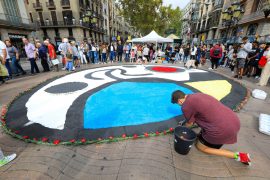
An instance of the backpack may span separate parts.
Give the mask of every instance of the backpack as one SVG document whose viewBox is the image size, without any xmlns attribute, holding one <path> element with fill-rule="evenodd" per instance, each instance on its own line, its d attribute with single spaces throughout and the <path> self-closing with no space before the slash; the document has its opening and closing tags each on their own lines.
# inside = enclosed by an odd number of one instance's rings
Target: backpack
<svg viewBox="0 0 270 180">
<path fill-rule="evenodd" d="M 220 52 L 220 48 L 215 48 L 213 52 L 214 57 L 215 56 L 219 56 L 221 51 Z"/>
</svg>

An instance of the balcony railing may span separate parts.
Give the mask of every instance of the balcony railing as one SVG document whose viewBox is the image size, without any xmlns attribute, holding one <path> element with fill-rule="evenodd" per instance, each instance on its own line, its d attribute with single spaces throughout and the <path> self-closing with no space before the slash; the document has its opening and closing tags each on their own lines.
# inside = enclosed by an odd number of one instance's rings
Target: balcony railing
<svg viewBox="0 0 270 180">
<path fill-rule="evenodd" d="M 70 8 L 70 0 L 61 0 L 61 4 L 62 8 Z"/>
<path fill-rule="evenodd" d="M 16 16 L 11 16 L 6 14 L 0 13 L 0 27 L 3 26 L 12 27 L 20 29 L 24 29 L 35 30 L 36 28 L 36 24 L 32 23 L 30 20 L 30 19 L 23 18 Z"/>
<path fill-rule="evenodd" d="M 266 18 L 264 16 L 264 12 L 260 11 L 256 11 L 258 12 L 255 12 L 251 14 L 243 16 L 239 22 L 239 24 L 241 24 L 249 22 L 255 21 Z"/>
<path fill-rule="evenodd" d="M 37 23 L 38 27 L 43 28 L 47 28 L 52 27 L 50 28 L 57 27 L 82 27 L 90 29 L 97 32 L 104 33 L 104 29 L 96 26 L 96 24 L 82 22 L 81 20 L 75 20 L 59 21 L 50 21 L 46 20 L 44 21 L 37 21 Z"/>
<path fill-rule="evenodd" d="M 41 3 L 33 3 L 33 8 L 36 10 L 42 10 L 43 8 Z"/>
<path fill-rule="evenodd" d="M 46 2 L 46 7 L 50 9 L 55 9 L 56 7 L 54 2 L 53 1 L 50 1 Z"/>
</svg>

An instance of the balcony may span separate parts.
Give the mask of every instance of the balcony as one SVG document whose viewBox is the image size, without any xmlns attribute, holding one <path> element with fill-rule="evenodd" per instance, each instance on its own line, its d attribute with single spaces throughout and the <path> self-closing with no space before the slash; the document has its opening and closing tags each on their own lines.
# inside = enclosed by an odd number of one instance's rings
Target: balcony
<svg viewBox="0 0 270 180">
<path fill-rule="evenodd" d="M 36 10 L 42 10 L 43 8 L 41 3 L 33 3 L 33 8 Z"/>
<path fill-rule="evenodd" d="M 59 27 L 57 28 L 70 27 L 78 27 L 90 29 L 97 32 L 104 33 L 104 32 L 103 28 L 98 28 L 96 24 L 82 22 L 81 20 L 75 20 L 59 21 L 52 21 L 46 20 L 42 22 L 40 21 L 39 21 L 36 23 L 38 27 L 43 28 L 54 28 Z"/>
<path fill-rule="evenodd" d="M 68 0 L 61 0 L 61 4 L 62 8 L 70 8 L 70 1 Z"/>
<path fill-rule="evenodd" d="M 46 2 L 46 7 L 49 9 L 55 9 L 56 7 L 54 2 L 52 1 L 48 1 L 50 2 Z"/>
<path fill-rule="evenodd" d="M 240 21 L 239 20 L 239 24 L 243 24 L 254 21 L 260 20 L 265 18 L 264 16 L 264 12 L 260 11 L 259 11 L 252 13 L 248 15 L 244 15 Z"/>
<path fill-rule="evenodd" d="M 22 18 L 18 16 L 11 16 L 6 14 L 0 13 L 0 27 L 12 27 L 18 29 L 23 29 L 35 31 L 36 29 L 36 24 L 32 23 L 29 19 Z"/>
</svg>

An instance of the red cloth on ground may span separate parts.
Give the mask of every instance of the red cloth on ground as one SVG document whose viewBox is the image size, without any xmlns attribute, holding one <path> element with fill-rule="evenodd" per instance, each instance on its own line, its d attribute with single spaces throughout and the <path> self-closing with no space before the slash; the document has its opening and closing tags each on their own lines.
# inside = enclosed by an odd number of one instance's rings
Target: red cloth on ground
<svg viewBox="0 0 270 180">
<path fill-rule="evenodd" d="M 201 93 L 195 93 L 197 94 L 188 95 L 184 103 L 183 102 L 182 110 L 186 119 L 190 122 L 197 123 L 202 129 L 202 135 L 205 140 L 212 144 L 232 144 L 237 142 L 237 135 L 240 128 L 240 121 L 236 114 L 233 111 L 211 96 Z"/>
</svg>

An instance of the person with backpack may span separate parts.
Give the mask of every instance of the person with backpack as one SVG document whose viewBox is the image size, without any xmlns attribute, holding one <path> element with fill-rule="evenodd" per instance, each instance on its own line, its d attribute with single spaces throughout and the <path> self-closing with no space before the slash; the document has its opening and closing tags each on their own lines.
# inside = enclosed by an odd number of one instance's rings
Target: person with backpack
<svg viewBox="0 0 270 180">
<path fill-rule="evenodd" d="M 208 69 L 212 70 L 216 70 L 217 69 L 219 65 L 219 61 L 222 56 L 222 48 L 218 45 L 220 44 L 217 44 L 211 48 L 210 52 L 211 68 Z"/>
<path fill-rule="evenodd" d="M 8 53 L 11 59 L 13 68 L 15 72 L 16 76 L 19 76 L 19 72 L 20 70 L 22 74 L 25 75 L 26 73 L 22 67 L 21 66 L 19 62 L 19 53 L 17 48 L 13 46 L 11 42 L 9 41 L 11 40 L 5 40 L 5 45 L 6 43 Z"/>
</svg>

